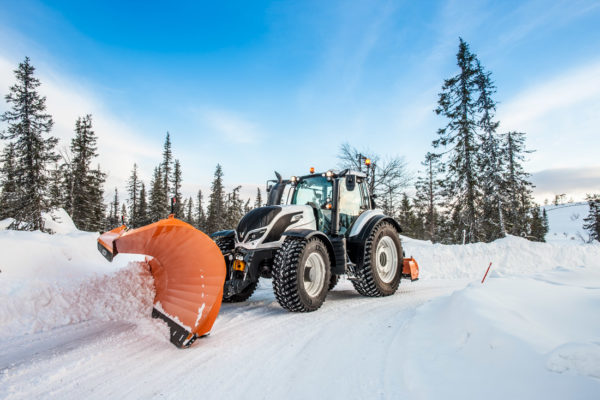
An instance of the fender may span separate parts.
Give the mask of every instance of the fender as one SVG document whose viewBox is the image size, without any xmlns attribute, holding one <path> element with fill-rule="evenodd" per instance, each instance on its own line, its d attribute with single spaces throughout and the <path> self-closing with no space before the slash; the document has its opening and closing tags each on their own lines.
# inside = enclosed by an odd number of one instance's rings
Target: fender
<svg viewBox="0 0 600 400">
<path fill-rule="evenodd" d="M 282 237 L 293 237 L 302 238 L 307 240 L 313 237 L 317 237 L 322 240 L 326 247 L 327 248 L 331 266 L 333 271 L 336 266 L 334 248 L 330 238 L 327 235 L 320 231 L 309 229 L 295 229 L 286 231 L 282 235 Z"/>
<path fill-rule="evenodd" d="M 369 236 L 375 228 L 375 227 L 381 223 L 386 222 L 390 223 L 396 229 L 398 233 L 402 232 L 400 224 L 392 217 L 380 214 L 378 215 L 374 215 L 363 227 L 359 233 L 352 237 L 348 238 L 348 253 L 351 261 L 358 265 L 362 265 L 364 258 L 364 246 Z"/>
<path fill-rule="evenodd" d="M 227 238 L 231 238 L 229 237 L 235 238 L 236 234 L 234 230 L 225 230 L 221 231 L 218 231 L 213 233 L 209 235 L 211 237 L 210 238 L 214 239 L 222 237 Z"/>
</svg>

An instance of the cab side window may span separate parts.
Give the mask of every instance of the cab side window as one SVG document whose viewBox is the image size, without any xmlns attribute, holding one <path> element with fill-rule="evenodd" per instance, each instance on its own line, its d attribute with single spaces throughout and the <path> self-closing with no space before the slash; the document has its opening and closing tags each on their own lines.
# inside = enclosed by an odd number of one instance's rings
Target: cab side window
<svg viewBox="0 0 600 400">
<path fill-rule="evenodd" d="M 338 208 L 339 210 L 340 234 L 344 234 L 349 229 L 352 224 L 365 209 L 364 199 L 362 194 L 363 190 L 363 183 L 355 185 L 352 191 L 348 190 L 344 181 L 345 180 L 340 180 L 339 187 L 339 192 L 340 194 Z"/>
</svg>

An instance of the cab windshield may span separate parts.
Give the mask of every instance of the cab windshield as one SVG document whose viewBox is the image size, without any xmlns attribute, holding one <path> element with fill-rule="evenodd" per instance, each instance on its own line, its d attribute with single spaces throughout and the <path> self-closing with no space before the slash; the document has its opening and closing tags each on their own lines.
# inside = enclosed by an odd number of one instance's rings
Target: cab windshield
<svg viewBox="0 0 600 400">
<path fill-rule="evenodd" d="M 295 186 L 290 204 L 301 205 L 307 205 L 305 204 L 313 205 L 319 208 L 327 202 L 332 200 L 332 183 L 322 176 L 316 176 L 303 179 Z"/>
</svg>

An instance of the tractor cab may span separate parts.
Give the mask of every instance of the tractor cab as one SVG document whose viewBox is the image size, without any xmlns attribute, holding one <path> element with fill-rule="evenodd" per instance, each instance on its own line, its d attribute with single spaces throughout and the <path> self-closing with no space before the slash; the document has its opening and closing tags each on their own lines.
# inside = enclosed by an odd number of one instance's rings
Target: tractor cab
<svg viewBox="0 0 600 400">
<path fill-rule="evenodd" d="M 317 230 L 331 236 L 345 235 L 362 212 L 374 208 L 366 181 L 367 175 L 361 172 L 346 169 L 337 173 L 331 170 L 323 173 L 312 173 L 308 175 L 298 177 L 294 176 L 287 180 L 283 181 L 277 172 L 278 181 L 270 181 L 267 187 L 269 195 L 269 205 L 281 204 L 283 195 L 288 184 L 289 187 L 286 204 L 291 205 L 308 205 L 312 207 L 317 223 Z"/>
</svg>

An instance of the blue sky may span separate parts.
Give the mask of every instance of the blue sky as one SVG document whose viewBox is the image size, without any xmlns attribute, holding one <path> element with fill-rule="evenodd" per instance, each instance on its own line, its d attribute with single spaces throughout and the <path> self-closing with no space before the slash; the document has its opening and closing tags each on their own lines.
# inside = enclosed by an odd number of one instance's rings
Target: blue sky
<svg viewBox="0 0 600 400">
<path fill-rule="evenodd" d="M 312 165 L 321 171 L 335 165 L 339 145 L 344 141 L 384 156 L 403 155 L 414 173 L 443 122 L 433 111 L 442 82 L 456 72 L 455 58 L 459 36 L 464 38 L 492 74 L 498 88 L 500 130 L 516 129 L 529 133 L 528 147 L 536 150 L 527 165 L 537 186 L 538 199 L 565 192 L 578 200 L 585 192 L 600 191 L 600 134 L 600 1 L 366 1 L 228 2 L 224 4 L 197 2 L 112 2 L 4 0 L 0 5 L 0 90 L 4 95 L 13 80 L 12 70 L 27 54 L 37 68 L 49 109 L 56 121 L 54 132 L 67 146 L 77 116 L 92 112 L 99 140 L 101 166 L 110 173 L 109 186 L 122 185 L 135 161 L 140 165 L 147 180 L 158 161 L 166 130 L 171 133 L 175 155 L 182 161 L 186 194 L 208 188 L 216 163 L 223 164 L 227 185 L 244 184 L 248 193 L 271 176 L 274 168 L 286 175 L 304 173 Z"/>
</svg>

